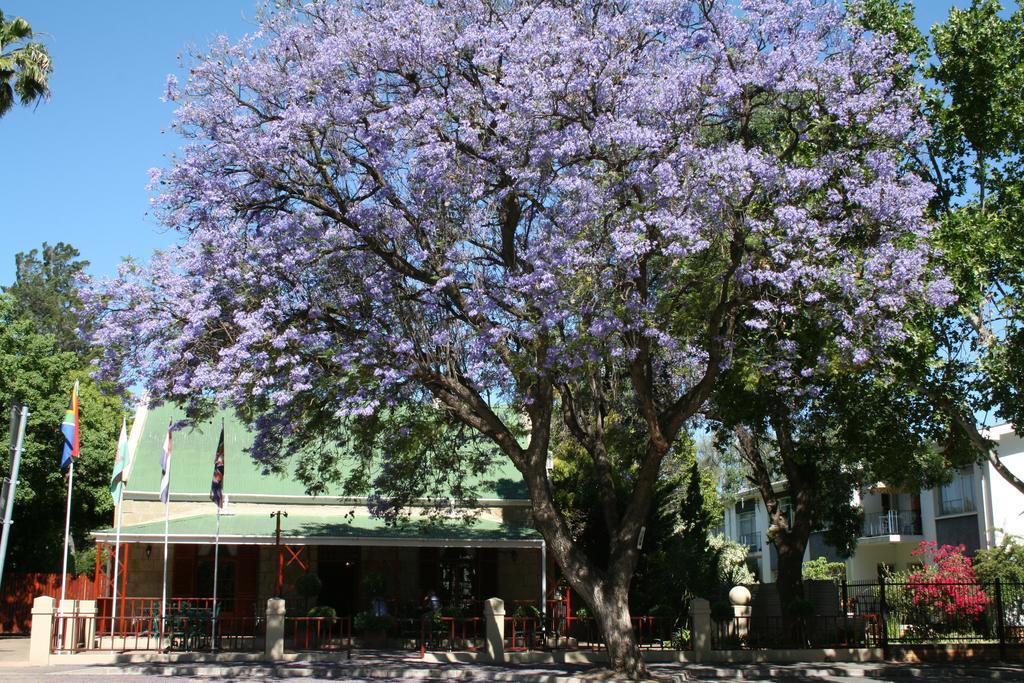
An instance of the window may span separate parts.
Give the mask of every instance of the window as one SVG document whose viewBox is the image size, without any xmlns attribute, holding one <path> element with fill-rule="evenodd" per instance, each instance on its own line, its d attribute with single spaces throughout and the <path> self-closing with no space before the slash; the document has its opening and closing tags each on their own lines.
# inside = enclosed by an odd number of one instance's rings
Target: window
<svg viewBox="0 0 1024 683">
<path fill-rule="evenodd" d="M 725 535 L 725 518 L 724 513 L 716 519 L 716 523 L 710 530 L 710 535 L 714 535 L 721 536 Z"/>
<path fill-rule="evenodd" d="M 948 515 L 974 512 L 976 509 L 974 495 L 974 482 L 973 469 L 966 468 L 955 473 L 951 482 L 941 487 L 939 494 L 939 509 L 940 515 Z"/>
<path fill-rule="evenodd" d="M 756 515 L 754 511 L 740 513 L 737 518 L 738 522 L 738 539 L 741 544 L 745 545 L 751 550 L 759 550 L 759 540 L 756 525 Z"/>
</svg>

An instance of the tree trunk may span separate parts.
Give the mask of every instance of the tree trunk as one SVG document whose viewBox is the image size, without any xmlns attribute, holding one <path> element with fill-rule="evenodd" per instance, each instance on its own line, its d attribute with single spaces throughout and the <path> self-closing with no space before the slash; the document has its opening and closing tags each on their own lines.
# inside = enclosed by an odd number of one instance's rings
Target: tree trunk
<svg viewBox="0 0 1024 683">
<path fill-rule="evenodd" d="M 595 619 L 604 637 L 609 656 L 609 665 L 614 670 L 625 674 L 635 680 L 646 676 L 646 667 L 641 655 L 632 625 L 628 602 L 628 586 L 596 591 L 594 609 Z"/>
<path fill-rule="evenodd" d="M 778 553 L 778 569 L 776 584 L 781 606 L 783 629 L 790 642 L 789 646 L 802 647 L 806 640 L 805 625 L 802 612 L 794 608 L 804 597 L 802 574 L 803 559 L 807 538 L 793 538 L 796 534 L 789 533 L 790 538 L 775 540 Z"/>
<path fill-rule="evenodd" d="M 525 470 L 524 477 L 530 490 L 534 523 L 545 539 L 548 550 L 571 586 L 584 600 L 604 638 L 609 652 L 609 667 L 617 673 L 636 679 L 646 677 L 646 668 L 641 656 L 631 622 L 628 603 L 629 588 L 635 563 L 635 553 L 612 561 L 613 569 L 607 572 L 598 568 L 573 540 L 564 519 L 555 507 L 549 484 L 541 466 Z"/>
</svg>

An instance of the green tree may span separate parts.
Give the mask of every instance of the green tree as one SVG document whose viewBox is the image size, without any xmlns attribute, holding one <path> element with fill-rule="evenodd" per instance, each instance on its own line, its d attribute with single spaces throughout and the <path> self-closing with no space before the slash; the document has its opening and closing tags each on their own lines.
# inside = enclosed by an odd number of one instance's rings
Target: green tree
<svg viewBox="0 0 1024 683">
<path fill-rule="evenodd" d="M 91 355 L 87 339 L 93 326 L 84 313 L 77 289 L 90 262 L 79 258 L 80 254 L 76 248 L 63 242 L 52 245 L 44 242 L 41 249 L 19 253 L 15 256 L 16 270 L 16 281 L 4 290 L 11 295 L 14 316 L 31 321 L 37 333 L 52 335 L 61 351 L 70 351 L 85 358 Z"/>
<path fill-rule="evenodd" d="M 846 569 L 844 562 L 831 562 L 825 557 L 822 556 L 817 558 L 803 563 L 802 576 L 804 581 L 813 580 L 839 580 L 845 577 Z"/>
<path fill-rule="evenodd" d="M 0 10 L 0 117 L 7 113 L 17 101 L 26 106 L 38 101 L 48 99 L 50 94 L 49 79 L 53 69 L 51 59 L 45 46 L 32 40 L 33 32 L 29 23 L 19 16 L 8 21 Z"/>
<path fill-rule="evenodd" d="M 1024 547 L 1019 536 L 1005 535 L 998 546 L 979 550 L 974 557 L 973 566 L 978 579 L 984 584 L 991 584 L 998 580 L 1011 586 L 1015 595 L 1019 595 L 1024 592 Z"/>
<path fill-rule="evenodd" d="M 113 506 L 108 486 L 122 412 L 120 399 L 104 394 L 90 378 L 88 364 L 72 352 L 60 351 L 53 336 L 37 333 L 32 322 L 15 316 L 15 305 L 10 294 L 0 295 L 0 398 L 0 405 L 6 406 L 15 401 L 27 404 L 31 412 L 27 426 L 6 566 L 11 571 L 60 571 L 66 495 L 66 473 L 59 468 L 63 441 L 60 427 L 74 381 L 80 380 L 81 457 L 76 464 L 72 506 L 72 535 L 77 549 L 84 550 L 88 544 L 87 532 L 110 522 Z"/>
<path fill-rule="evenodd" d="M 823 530 L 824 539 L 844 556 L 851 554 L 861 531 L 861 513 L 854 504 L 853 493 L 878 480 L 913 490 L 943 480 L 946 457 L 962 459 L 962 455 L 942 453 L 932 445 L 947 432 L 944 417 L 922 395 L 903 392 L 903 386 L 878 372 L 826 365 L 805 379 L 803 386 L 786 393 L 763 369 L 763 364 L 777 362 L 780 355 L 768 338 L 749 345 L 753 353 L 740 355 L 722 378 L 712 408 L 720 442 L 737 449 L 745 465 L 747 476 L 766 506 L 769 520 L 768 535 L 778 554 L 777 585 L 784 605 L 803 597 L 802 562 L 812 532 Z M 825 346 L 806 332 L 788 339 L 813 357 L 823 354 Z"/>
<path fill-rule="evenodd" d="M 896 34 L 898 45 L 911 57 L 907 71 L 921 81 L 921 116 L 932 126 L 929 138 L 908 164 L 937 187 L 932 207 L 939 228 L 932 236 L 957 297 L 956 304 L 919 319 L 919 333 L 900 359 L 911 391 L 924 391 L 948 414 L 954 432 L 970 441 L 977 459 L 987 459 L 1006 480 L 1024 493 L 1024 482 L 1001 461 L 981 428 L 998 419 L 1024 425 L 1024 253 L 1024 97 L 1024 8 L 1009 14 L 997 0 L 974 0 L 968 9 L 953 9 L 945 22 L 934 27 L 929 40 L 913 26 L 913 6 L 904 0 L 868 0 L 863 18 L 868 28 Z"/>
</svg>

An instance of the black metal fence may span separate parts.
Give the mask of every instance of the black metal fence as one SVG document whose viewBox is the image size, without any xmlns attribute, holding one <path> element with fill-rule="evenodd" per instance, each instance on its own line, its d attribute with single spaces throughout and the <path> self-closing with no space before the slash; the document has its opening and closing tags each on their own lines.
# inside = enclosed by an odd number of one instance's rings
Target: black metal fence
<svg viewBox="0 0 1024 683">
<path fill-rule="evenodd" d="M 835 582 L 835 596 L 818 590 L 814 600 L 803 604 L 801 610 L 768 609 L 755 599 L 749 610 L 738 610 L 738 614 L 713 620 L 712 647 L 718 649 L 882 647 L 887 657 L 894 646 L 930 646 L 971 645 L 993 647 L 1004 658 L 1008 648 L 1024 646 L 1024 583 L 936 582 L 905 580 L 866 583 Z"/>
</svg>

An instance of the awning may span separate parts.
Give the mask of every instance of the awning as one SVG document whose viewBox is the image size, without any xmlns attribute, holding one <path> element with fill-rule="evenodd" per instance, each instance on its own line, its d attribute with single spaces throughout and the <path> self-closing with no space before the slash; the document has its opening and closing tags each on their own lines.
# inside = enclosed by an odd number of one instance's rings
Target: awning
<svg viewBox="0 0 1024 683">
<path fill-rule="evenodd" d="M 414 522 L 405 522 L 390 526 L 379 518 L 364 516 L 334 518 L 321 516 L 292 515 L 281 518 L 281 542 L 290 545 L 332 545 L 365 546 L 538 548 L 544 544 L 537 530 L 525 527 L 512 527 L 489 520 L 477 520 L 472 523 L 429 524 Z M 225 544 L 250 545 L 274 545 L 276 520 L 269 515 L 227 514 L 220 517 L 220 543 Z M 170 519 L 168 526 L 168 542 L 175 544 L 211 544 L 215 541 L 216 514 L 204 514 Z M 164 539 L 164 522 L 160 520 L 121 527 L 121 542 L 136 543 L 162 543 Z M 115 529 L 105 529 L 92 534 L 97 541 L 107 543 L 115 542 Z"/>
</svg>

